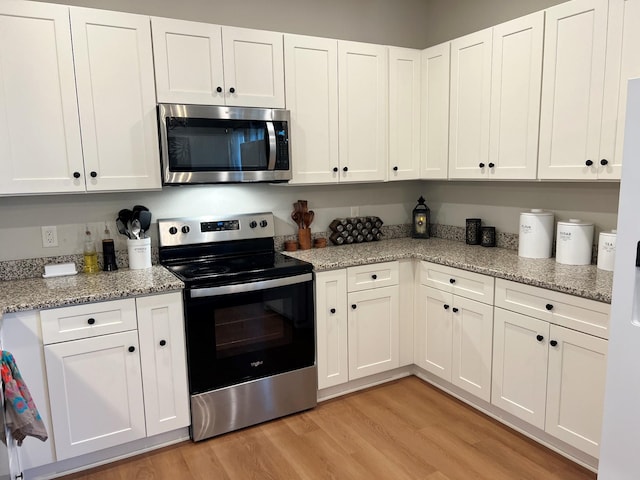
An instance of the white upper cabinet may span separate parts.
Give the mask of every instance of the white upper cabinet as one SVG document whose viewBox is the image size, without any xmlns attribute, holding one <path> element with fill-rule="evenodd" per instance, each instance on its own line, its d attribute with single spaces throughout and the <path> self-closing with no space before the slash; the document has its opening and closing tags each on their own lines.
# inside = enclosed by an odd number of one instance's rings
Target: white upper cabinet
<svg viewBox="0 0 640 480">
<path fill-rule="evenodd" d="M 338 149 L 338 81 L 337 40 L 286 34 L 284 38 L 284 44 L 286 87 L 286 103 L 291 115 L 290 129 L 293 173 L 291 183 L 336 183 L 340 177 Z"/>
<path fill-rule="evenodd" d="M 117 12 L 71 7 L 71 23 L 79 109 L 85 167 L 86 190 L 92 191 L 161 188 L 156 105 L 150 24 L 149 17 Z"/>
<path fill-rule="evenodd" d="M 420 177 L 426 179 L 447 179 L 447 174 L 449 143 L 449 97 L 450 65 L 450 43 L 448 42 L 423 50 L 421 64 L 422 69 L 421 86 L 421 156 Z"/>
<path fill-rule="evenodd" d="M 5 1 L 0 4 L 0 194 L 18 194 L 64 192 L 79 192 L 85 190 L 84 179 L 74 179 L 74 172 L 84 174 L 74 72 L 68 7 L 37 2 Z"/>
<path fill-rule="evenodd" d="M 489 131 L 491 80 L 492 28 L 480 31 L 451 41 L 451 58 L 449 164 L 449 178 L 456 179 L 464 178 L 469 179 L 482 178 L 489 167 Z"/>
<path fill-rule="evenodd" d="M 339 153 L 341 165 L 340 181 L 382 181 L 386 179 L 386 170 L 388 162 L 388 50 L 386 46 L 354 42 L 338 41 L 339 109 Z"/>
<path fill-rule="evenodd" d="M 608 0 L 575 0 L 549 8 L 546 12 L 542 96 L 540 130 L 540 146 L 538 175 L 540 179 L 574 179 L 597 178 L 597 171 L 601 161 L 608 162 L 612 154 L 612 145 L 600 145 L 601 136 L 606 58 Z"/>
<path fill-rule="evenodd" d="M 542 70 L 544 12 L 539 12 L 493 27 L 493 43 L 492 52 L 489 160 L 487 171 L 489 179 L 535 179 L 537 166 L 540 101 Z"/>
<path fill-rule="evenodd" d="M 420 172 L 420 128 L 421 104 L 420 100 L 421 92 L 421 54 L 419 50 L 405 48 L 389 47 L 389 161 L 388 180 L 406 180 L 419 178 Z"/>
<path fill-rule="evenodd" d="M 285 106 L 284 85 L 284 71 L 281 33 L 224 26 L 164 18 L 152 17 L 154 53 L 158 103 L 175 103 L 280 108 Z"/>
</svg>

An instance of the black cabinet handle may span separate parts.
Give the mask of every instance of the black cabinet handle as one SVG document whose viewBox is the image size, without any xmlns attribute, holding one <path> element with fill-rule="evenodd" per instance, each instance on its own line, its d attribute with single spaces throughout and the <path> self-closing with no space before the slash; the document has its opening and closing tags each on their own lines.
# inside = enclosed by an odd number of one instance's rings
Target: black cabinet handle
<svg viewBox="0 0 640 480">
<path fill-rule="evenodd" d="M 334 167 L 333 170 L 333 172 L 338 172 L 338 167 Z"/>
<path fill-rule="evenodd" d="M 91 325 L 95 324 L 95 319 L 93 318 L 89 318 L 87 321 L 88 324 Z"/>
<path fill-rule="evenodd" d="M 494 168 L 495 166 L 495 164 L 491 162 L 491 163 L 488 164 L 489 169 L 490 168 Z"/>
<path fill-rule="evenodd" d="M 451 307 L 447 304 L 444 304 L 443 306 L 445 310 L 447 310 Z"/>
<path fill-rule="evenodd" d="M 92 171 L 91 170 L 90 175 L 92 178 L 96 178 L 98 174 L 96 173 L 98 172 Z"/>
<path fill-rule="evenodd" d="M 356 304 L 352 304 L 351 307 L 351 308 L 355 310 L 357 307 L 357 305 Z"/>
<path fill-rule="evenodd" d="M 609 163 L 608 160 L 604 159 L 602 159 L 601 158 L 600 163 L 602 166 L 606 166 Z"/>
<path fill-rule="evenodd" d="M 556 340 L 552 340 L 548 343 L 550 343 L 550 345 L 554 347 L 558 345 L 558 342 Z"/>
<path fill-rule="evenodd" d="M 76 172 L 73 173 L 73 177 L 77 179 L 80 178 L 81 174 L 80 173 L 76 171 Z"/>
<path fill-rule="evenodd" d="M 223 87 L 218 86 L 216 89 L 217 92 L 220 93 L 221 93 L 223 89 L 221 88 Z"/>
<path fill-rule="evenodd" d="M 348 171 L 348 167 L 344 166 L 346 167 L 343 167 L 343 171 L 346 172 Z"/>
<path fill-rule="evenodd" d="M 378 275 L 375 274 L 371 275 L 371 278 L 374 280 L 378 279 L 377 278 L 377 276 Z"/>
<path fill-rule="evenodd" d="M 167 342 L 165 341 L 167 340 L 161 340 L 159 343 L 159 344 L 161 347 L 165 346 Z"/>
<path fill-rule="evenodd" d="M 455 307 L 451 310 L 455 313 L 456 313 L 460 310 L 459 309 Z"/>
<path fill-rule="evenodd" d="M 453 278 L 450 278 L 449 282 L 452 284 L 453 284 L 457 281 Z"/>
<path fill-rule="evenodd" d="M 331 308 L 330 311 L 331 314 L 335 314 L 336 313 L 336 309 L 335 308 Z"/>
<path fill-rule="evenodd" d="M 486 167 L 485 166 L 485 164 L 481 162 L 480 164 L 479 162 L 479 167 L 482 168 Z"/>
<path fill-rule="evenodd" d="M 393 171 L 398 171 L 398 167 L 396 166 L 394 166 L 393 169 Z"/>
<path fill-rule="evenodd" d="M 540 342 L 542 342 L 544 340 L 544 336 L 539 334 L 536 337 L 536 339 Z"/>
<path fill-rule="evenodd" d="M 550 311 L 555 307 L 551 304 L 546 304 L 545 307 L 548 311 Z"/>
<path fill-rule="evenodd" d="M 235 94 L 235 88 L 233 87 L 232 86 L 229 90 L 229 92 L 233 94 L 234 92 Z"/>
<path fill-rule="evenodd" d="M 133 352 L 135 351 L 135 347 L 134 346 L 130 346 L 128 349 L 128 351 L 132 353 Z"/>
<path fill-rule="evenodd" d="M 586 160 L 585 165 L 587 166 L 591 166 L 593 165 L 593 161 L 591 160 Z"/>
</svg>

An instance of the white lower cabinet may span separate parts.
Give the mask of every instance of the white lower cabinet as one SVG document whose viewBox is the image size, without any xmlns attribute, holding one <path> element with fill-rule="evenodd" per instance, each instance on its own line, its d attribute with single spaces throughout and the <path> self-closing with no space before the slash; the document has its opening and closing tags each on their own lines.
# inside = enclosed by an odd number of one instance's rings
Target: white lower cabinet
<svg viewBox="0 0 640 480">
<path fill-rule="evenodd" d="M 44 350 L 56 455 L 58 461 L 187 426 L 189 422 L 188 394 L 181 294 L 175 293 L 47 310 L 40 313 L 43 332 Z M 122 330 L 104 334 L 102 321 L 120 325 Z M 133 308 L 138 323 L 117 320 L 118 314 L 128 318 Z M 77 332 L 75 340 L 69 329 L 51 327 L 69 325 L 68 318 L 72 318 L 73 330 Z M 85 317 L 84 324 L 87 328 L 80 328 L 78 322 L 80 317 Z"/>
</svg>

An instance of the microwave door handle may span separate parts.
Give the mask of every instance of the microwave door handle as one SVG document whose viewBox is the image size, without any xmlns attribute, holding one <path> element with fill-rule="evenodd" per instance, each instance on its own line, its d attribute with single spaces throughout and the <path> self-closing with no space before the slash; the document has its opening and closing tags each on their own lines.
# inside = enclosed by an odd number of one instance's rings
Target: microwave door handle
<svg viewBox="0 0 640 480">
<path fill-rule="evenodd" d="M 268 136 L 269 148 L 269 152 L 267 170 L 275 170 L 276 160 L 276 139 L 275 128 L 273 122 L 267 120 L 266 127 Z"/>
</svg>

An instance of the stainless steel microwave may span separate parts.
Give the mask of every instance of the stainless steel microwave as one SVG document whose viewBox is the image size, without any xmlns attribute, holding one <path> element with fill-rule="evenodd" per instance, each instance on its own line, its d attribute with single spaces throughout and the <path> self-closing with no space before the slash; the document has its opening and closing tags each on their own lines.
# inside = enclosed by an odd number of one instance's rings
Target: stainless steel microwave
<svg viewBox="0 0 640 480">
<path fill-rule="evenodd" d="M 158 104 L 160 133 L 163 185 L 256 182 L 284 182 L 291 179 L 291 169 L 289 139 L 289 110 L 272 109 L 194 105 Z"/>
</svg>

